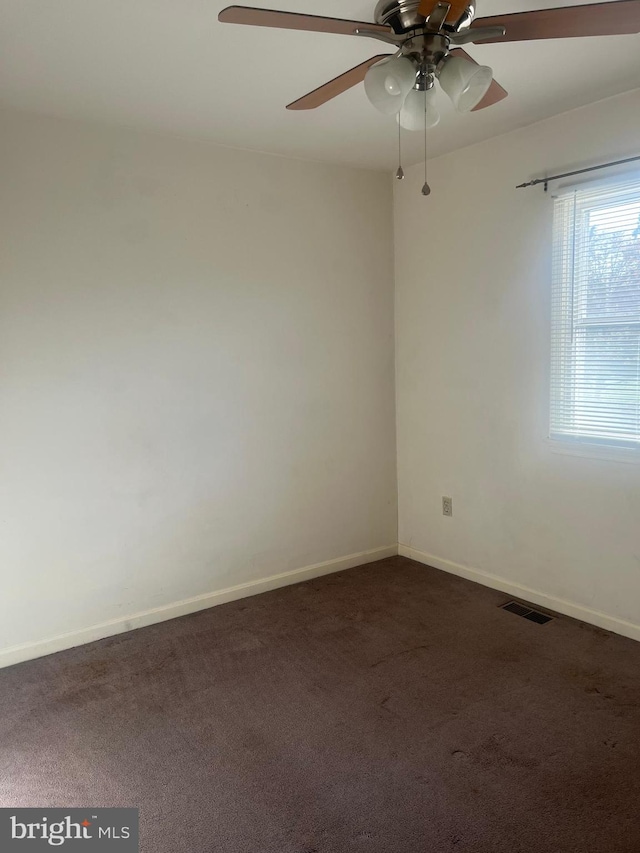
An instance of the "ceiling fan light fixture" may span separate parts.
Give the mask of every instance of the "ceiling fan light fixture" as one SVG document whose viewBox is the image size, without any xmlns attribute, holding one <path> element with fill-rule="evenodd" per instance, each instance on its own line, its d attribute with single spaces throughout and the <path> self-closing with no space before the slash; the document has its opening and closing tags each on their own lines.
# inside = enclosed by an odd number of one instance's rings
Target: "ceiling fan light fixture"
<svg viewBox="0 0 640 853">
<path fill-rule="evenodd" d="M 406 57 L 392 57 L 372 66 L 367 73 L 364 82 L 366 94 L 372 105 L 380 112 L 386 115 L 397 114 L 401 109 L 407 96 L 415 84 L 416 76 L 416 68 L 413 62 Z"/>
<path fill-rule="evenodd" d="M 487 93 L 493 81 L 493 70 L 488 66 L 481 66 L 460 57 L 450 55 L 445 59 L 439 74 L 439 80 L 440 84 L 458 111 L 464 113 L 470 111 L 479 104 Z"/>
<path fill-rule="evenodd" d="M 413 89 L 409 93 L 398 116 L 398 121 L 403 129 L 410 131 L 423 131 L 425 126 L 425 107 L 426 109 L 426 125 L 428 129 L 434 127 L 440 122 L 440 114 L 436 105 L 436 91 L 434 87 L 424 91 Z"/>
</svg>

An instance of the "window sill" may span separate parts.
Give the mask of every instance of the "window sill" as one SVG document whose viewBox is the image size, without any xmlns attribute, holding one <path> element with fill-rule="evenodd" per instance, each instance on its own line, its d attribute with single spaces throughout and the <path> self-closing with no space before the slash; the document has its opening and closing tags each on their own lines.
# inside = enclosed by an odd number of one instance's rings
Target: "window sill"
<svg viewBox="0 0 640 853">
<path fill-rule="evenodd" d="M 547 438 L 545 442 L 547 446 L 553 453 L 609 461 L 636 464 L 640 464 L 640 449 L 625 447 L 617 447 L 590 443 L 586 441 L 576 441 Z"/>
</svg>

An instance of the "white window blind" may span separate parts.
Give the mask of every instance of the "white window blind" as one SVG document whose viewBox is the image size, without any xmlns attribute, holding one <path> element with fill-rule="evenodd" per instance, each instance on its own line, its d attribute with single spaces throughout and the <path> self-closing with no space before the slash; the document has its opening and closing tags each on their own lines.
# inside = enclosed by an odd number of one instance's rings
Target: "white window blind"
<svg viewBox="0 0 640 853">
<path fill-rule="evenodd" d="M 561 193 L 555 200 L 554 223 L 552 318 L 551 417 L 550 438 L 640 448 L 640 177 L 578 188 Z"/>
</svg>

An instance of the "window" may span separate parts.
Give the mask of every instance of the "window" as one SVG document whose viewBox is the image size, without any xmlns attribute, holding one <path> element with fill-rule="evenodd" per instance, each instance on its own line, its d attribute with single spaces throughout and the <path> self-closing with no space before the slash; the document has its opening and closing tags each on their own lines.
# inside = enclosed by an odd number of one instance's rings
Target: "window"
<svg viewBox="0 0 640 853">
<path fill-rule="evenodd" d="M 555 199 L 552 313 L 551 438 L 640 449 L 640 177 L 602 184 L 590 185 L 564 192 Z"/>
</svg>

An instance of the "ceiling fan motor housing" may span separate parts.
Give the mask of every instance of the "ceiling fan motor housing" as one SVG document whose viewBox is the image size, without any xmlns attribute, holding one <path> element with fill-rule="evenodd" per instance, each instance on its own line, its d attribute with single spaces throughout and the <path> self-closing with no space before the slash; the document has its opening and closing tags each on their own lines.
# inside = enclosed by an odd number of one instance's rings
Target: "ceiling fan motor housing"
<svg viewBox="0 0 640 853">
<path fill-rule="evenodd" d="M 425 27 L 425 19 L 418 11 L 422 0 L 379 0 L 375 10 L 375 21 L 379 24 L 389 26 L 398 34 L 403 34 L 413 29 Z M 464 8 L 457 18 L 451 18 L 451 12 L 455 13 L 459 9 L 461 4 L 451 1 L 452 8 L 446 26 L 451 31 L 458 32 L 469 27 L 475 16 L 475 0 L 468 0 Z M 434 9 L 438 4 L 438 0 L 434 0 L 433 5 Z"/>
</svg>

